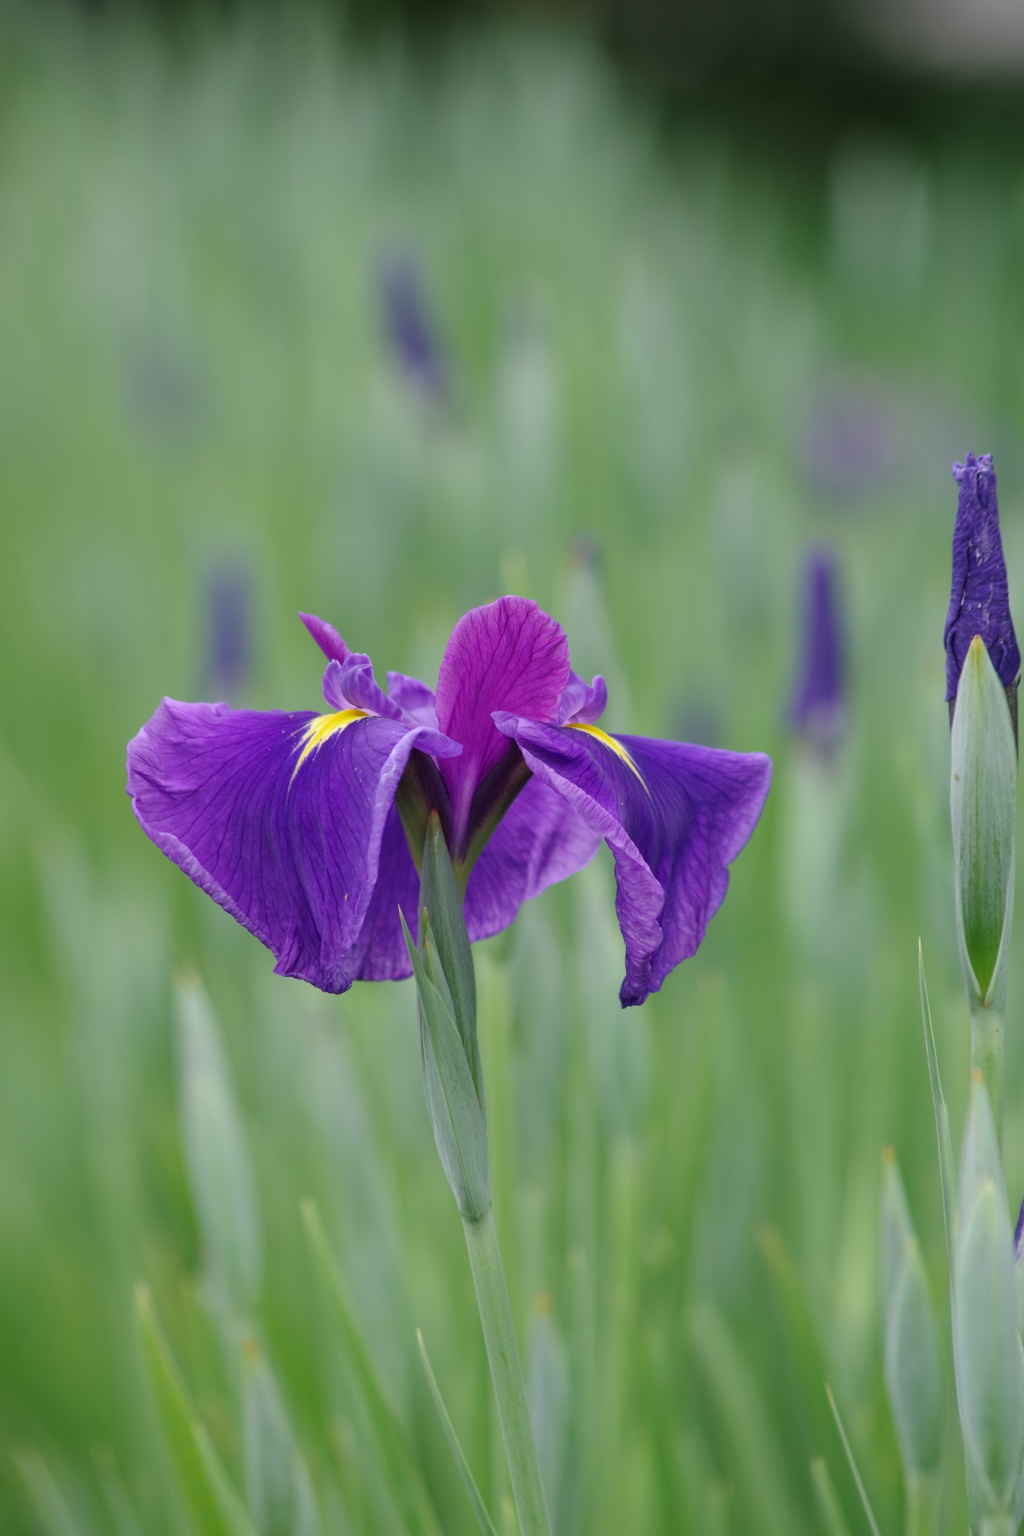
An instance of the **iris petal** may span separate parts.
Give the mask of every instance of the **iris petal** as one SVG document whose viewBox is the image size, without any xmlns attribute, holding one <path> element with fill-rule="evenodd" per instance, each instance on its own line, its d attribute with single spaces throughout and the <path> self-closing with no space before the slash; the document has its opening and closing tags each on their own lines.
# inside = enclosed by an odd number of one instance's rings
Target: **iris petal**
<svg viewBox="0 0 1024 1536">
<path fill-rule="evenodd" d="M 617 883 L 616 908 L 626 947 L 626 975 L 619 995 L 624 1006 L 642 1003 L 680 962 L 696 953 L 709 921 L 725 899 L 729 865 L 750 838 L 770 787 L 771 763 L 764 754 L 738 754 L 697 746 L 632 737 L 612 738 L 629 754 L 630 764 L 592 733 L 553 727 L 506 714 L 495 719 L 503 733 L 516 741 L 533 773 L 565 798 L 584 822 L 609 843 L 615 859 Z"/>
<path fill-rule="evenodd" d="M 396 840 L 389 826 L 397 784 L 414 747 L 437 756 L 458 752 L 458 746 L 435 732 L 370 715 L 328 732 L 295 771 L 314 714 L 228 710 L 224 705 L 187 704 L 166 700 L 128 748 L 128 788 L 136 815 L 147 834 L 187 874 L 274 953 L 279 974 L 300 977 L 329 992 L 345 991 L 362 969 L 372 946 L 362 933 L 369 908 L 378 890 L 383 848 L 389 859 L 388 884 L 395 889 Z M 406 847 L 403 855 L 416 878 Z"/>
<path fill-rule="evenodd" d="M 466 892 L 465 909 L 470 939 L 474 942 L 500 932 L 512 923 L 522 903 L 585 867 L 595 855 L 601 839 L 574 810 L 567 800 L 536 776 L 527 783 L 487 842 L 470 876 Z"/>
<path fill-rule="evenodd" d="M 517 597 L 504 597 L 491 604 L 468 612 L 455 626 L 441 665 L 436 702 L 439 729 L 464 746 L 462 757 L 441 765 L 451 798 L 455 857 L 463 855 L 471 804 L 476 788 L 508 748 L 492 720 L 493 711 L 506 711 L 540 721 L 554 721 L 570 672 L 568 643 L 562 628 L 532 601 Z"/>
</svg>

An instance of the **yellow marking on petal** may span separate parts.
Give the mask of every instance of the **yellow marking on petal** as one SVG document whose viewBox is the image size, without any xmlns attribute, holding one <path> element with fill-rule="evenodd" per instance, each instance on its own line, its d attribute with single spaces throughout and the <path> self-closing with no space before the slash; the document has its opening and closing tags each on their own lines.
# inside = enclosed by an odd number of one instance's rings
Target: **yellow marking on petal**
<svg viewBox="0 0 1024 1536">
<path fill-rule="evenodd" d="M 352 708 L 317 717 L 310 721 L 303 733 L 301 751 L 292 774 L 292 781 L 305 760 L 328 739 L 344 730 L 357 720 L 368 717 L 369 712 L 361 709 Z"/>
<path fill-rule="evenodd" d="M 619 741 L 609 735 L 598 726 L 581 722 L 569 722 L 569 728 L 581 731 L 600 741 L 620 758 L 636 776 L 647 793 L 651 794 L 640 772 L 628 751 Z"/>
</svg>

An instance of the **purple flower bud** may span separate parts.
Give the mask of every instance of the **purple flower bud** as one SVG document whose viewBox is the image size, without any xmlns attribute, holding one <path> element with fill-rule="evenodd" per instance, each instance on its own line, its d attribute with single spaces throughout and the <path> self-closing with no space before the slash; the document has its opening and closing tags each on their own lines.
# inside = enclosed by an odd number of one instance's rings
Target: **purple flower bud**
<svg viewBox="0 0 1024 1536">
<path fill-rule="evenodd" d="M 966 464 L 954 463 L 951 471 L 960 488 L 952 548 L 952 588 L 944 635 L 947 663 L 947 703 L 955 700 L 961 671 L 973 638 L 980 635 L 1000 681 L 1007 690 L 1015 686 L 1020 670 L 1021 659 L 1009 608 L 1007 576 L 1000 535 L 995 475 L 991 455 L 968 454 Z"/>
<path fill-rule="evenodd" d="M 207 583 L 207 649 L 205 662 L 207 686 L 214 697 L 232 701 L 236 700 L 244 688 L 251 666 L 249 581 L 244 570 L 235 566 L 225 565 L 212 570 Z"/>
<path fill-rule="evenodd" d="M 1024 1243 L 1024 1202 L 1022 1202 L 1020 1211 L 1016 1225 L 1014 1235 L 1014 1251 L 1018 1261 L 1021 1256 L 1022 1243 Z"/>
<path fill-rule="evenodd" d="M 845 673 L 841 624 L 838 601 L 836 560 L 833 551 L 822 548 L 810 552 L 805 569 L 804 605 L 799 668 L 791 709 L 791 719 L 795 729 L 812 745 L 827 754 L 836 746 L 842 733 L 845 715 Z"/>
<path fill-rule="evenodd" d="M 441 398 L 447 393 L 446 371 L 439 343 L 426 311 L 421 286 L 419 269 L 410 253 L 393 253 L 382 261 L 379 270 L 379 285 L 385 323 L 392 350 L 398 362 L 411 381 L 426 395 Z"/>
</svg>

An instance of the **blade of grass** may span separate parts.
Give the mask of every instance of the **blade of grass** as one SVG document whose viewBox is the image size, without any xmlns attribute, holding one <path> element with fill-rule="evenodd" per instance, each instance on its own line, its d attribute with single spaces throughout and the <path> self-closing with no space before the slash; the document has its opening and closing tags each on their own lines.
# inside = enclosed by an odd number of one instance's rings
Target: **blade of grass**
<svg viewBox="0 0 1024 1536">
<path fill-rule="evenodd" d="M 416 1335 L 427 1383 L 469 1500 L 482 1531 L 488 1536 L 497 1536 L 497 1532 L 478 1489 L 442 1397 L 427 1354 L 421 1331 L 417 1328 Z"/>
<path fill-rule="evenodd" d="M 830 1536 L 849 1536 L 849 1530 L 834 1486 L 826 1463 L 822 1457 L 813 1457 L 810 1463 L 811 1479 L 822 1520 Z"/>
<path fill-rule="evenodd" d="M 135 1311 L 143 1363 L 163 1442 L 190 1527 L 197 1536 L 257 1536 L 242 1503 L 224 1471 L 207 1432 L 200 1421 L 159 1322 L 148 1286 L 139 1284 L 135 1292 Z"/>
<path fill-rule="evenodd" d="M 80 1528 L 72 1516 L 52 1474 L 39 1450 L 33 1446 L 23 1446 L 14 1450 L 12 1455 L 25 1486 L 33 1512 L 45 1536 L 80 1536 Z"/>
<path fill-rule="evenodd" d="M 830 1387 L 826 1382 L 825 1390 L 848 1461 L 853 1476 L 870 1526 L 874 1536 L 880 1536 L 880 1531 L 872 1510 L 865 1487 L 862 1480 L 833 1395 Z"/>
<path fill-rule="evenodd" d="M 952 1146 L 948 1111 L 942 1091 L 923 960 L 923 948 L 919 938 L 918 952 L 919 962 L 919 987 L 929 1075 L 935 1116 L 943 1201 L 943 1211 L 950 1271 L 950 1284 L 954 1284 L 952 1256 L 958 1220 L 955 1165 Z"/>
<path fill-rule="evenodd" d="M 317 1207 L 312 1200 L 304 1200 L 301 1209 L 314 1266 L 338 1333 L 345 1357 L 362 1397 L 381 1455 L 390 1488 L 409 1530 L 422 1536 L 441 1536 L 440 1528 L 421 1474 L 410 1449 L 404 1429 L 387 1395 L 356 1319 L 344 1280 L 335 1262 Z"/>
</svg>

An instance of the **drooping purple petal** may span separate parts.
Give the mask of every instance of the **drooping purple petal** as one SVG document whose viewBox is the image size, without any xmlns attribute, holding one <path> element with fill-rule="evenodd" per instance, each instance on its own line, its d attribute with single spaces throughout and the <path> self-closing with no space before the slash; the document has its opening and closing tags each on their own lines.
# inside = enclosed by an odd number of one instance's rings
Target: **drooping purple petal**
<svg viewBox="0 0 1024 1536">
<path fill-rule="evenodd" d="M 796 730 L 825 751 L 832 750 L 842 734 L 845 700 L 845 672 L 835 556 L 829 549 L 818 549 L 811 552 L 806 565 L 804 607 L 797 680 L 791 707 L 791 719 Z"/>
<path fill-rule="evenodd" d="M 1022 1248 L 1024 1245 L 1024 1202 L 1022 1202 L 1015 1229 L 1014 1236 L 1014 1251 L 1018 1260 L 1021 1260 Z"/>
<path fill-rule="evenodd" d="M 414 747 L 439 756 L 459 749 L 437 733 L 370 716 L 323 732 L 320 744 L 307 751 L 310 722 L 329 719 L 306 713 L 235 711 L 219 705 L 187 704 L 166 699 L 128 748 L 128 789 L 138 821 L 153 841 L 187 874 L 274 953 L 279 974 L 300 977 L 330 993 L 346 990 L 364 963 L 360 938 L 378 879 L 382 841 L 398 782 Z"/>
<path fill-rule="evenodd" d="M 417 723 L 437 730 L 438 724 L 434 691 L 418 679 L 390 670 L 387 674 L 389 696 L 400 708 L 405 716 Z"/>
<path fill-rule="evenodd" d="M 559 726 L 574 722 L 596 724 L 607 709 L 607 688 L 604 678 L 599 675 L 594 677 L 590 686 L 574 672 L 570 672 L 569 680 L 560 700 L 556 719 Z"/>
<path fill-rule="evenodd" d="M 442 733 L 463 745 L 462 757 L 441 766 L 452 799 L 453 857 L 462 853 L 473 795 L 480 782 L 507 750 L 507 742 L 490 717 L 499 710 L 543 722 L 554 720 L 570 673 L 568 644 L 563 629 L 531 600 L 510 596 L 466 613 L 455 626 L 441 665 L 436 701 L 438 723 Z"/>
<path fill-rule="evenodd" d="M 500 932 L 512 923 L 521 905 L 547 888 L 584 868 L 596 854 L 601 836 L 589 827 L 566 800 L 541 779 L 533 777 L 517 797 L 484 848 L 470 876 L 466 892 L 465 908 L 469 938 L 474 942 Z"/>
<path fill-rule="evenodd" d="M 315 616 L 300 612 L 298 616 L 325 656 L 340 663 L 346 662 L 352 654 L 341 636 L 330 624 Z"/>
<path fill-rule="evenodd" d="M 708 922 L 724 900 L 728 882 L 728 865 L 745 845 L 760 815 L 770 785 L 771 763 L 764 754 L 738 754 L 690 745 L 632 737 L 609 738 L 597 730 L 556 728 L 506 714 L 496 717 L 501 730 L 517 742 L 531 771 L 563 796 L 592 830 L 606 839 L 614 854 L 617 882 L 616 908 L 626 947 L 626 975 L 619 995 L 624 1006 L 639 1004 L 660 987 L 670 971 L 699 948 Z"/>
<path fill-rule="evenodd" d="M 996 483 L 991 454 L 976 457 L 968 452 L 966 464 L 954 463 L 951 471 L 959 486 L 958 505 L 953 537 L 951 597 L 944 630 L 947 665 L 947 703 L 955 700 L 961 671 L 972 639 L 980 634 L 1004 689 L 1016 683 L 1022 663 L 1010 613 L 1007 576 L 1000 533 Z"/>
</svg>

